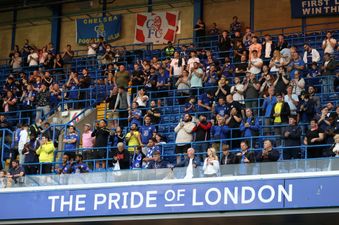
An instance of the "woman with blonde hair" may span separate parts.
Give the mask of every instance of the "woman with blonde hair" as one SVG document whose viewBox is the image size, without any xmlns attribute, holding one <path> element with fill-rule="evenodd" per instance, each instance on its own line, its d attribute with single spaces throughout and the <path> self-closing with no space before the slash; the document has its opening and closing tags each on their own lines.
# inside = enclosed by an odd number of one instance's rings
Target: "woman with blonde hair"
<svg viewBox="0 0 339 225">
<path fill-rule="evenodd" d="M 278 72 L 280 67 L 283 67 L 284 65 L 284 60 L 280 52 L 281 51 L 276 50 L 273 52 L 273 56 L 269 64 L 270 72 Z"/>
<path fill-rule="evenodd" d="M 218 176 L 219 170 L 219 162 L 217 154 L 216 156 L 216 152 L 215 148 L 211 147 L 213 148 L 208 148 L 207 153 L 207 157 L 204 162 L 203 169 L 205 177 L 214 177 Z"/>
</svg>

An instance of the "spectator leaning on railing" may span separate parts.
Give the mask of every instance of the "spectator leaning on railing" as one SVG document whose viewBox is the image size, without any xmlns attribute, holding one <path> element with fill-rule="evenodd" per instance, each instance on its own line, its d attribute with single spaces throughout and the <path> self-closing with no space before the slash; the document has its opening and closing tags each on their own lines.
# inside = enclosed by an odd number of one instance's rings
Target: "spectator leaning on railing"
<svg viewBox="0 0 339 225">
<path fill-rule="evenodd" d="M 11 168 L 9 170 L 8 175 L 7 173 L 8 182 L 11 186 L 12 181 L 14 181 L 16 183 L 23 183 L 23 179 L 22 179 L 25 175 L 25 173 L 24 168 L 20 165 L 18 160 L 13 160 L 11 164 Z"/>
</svg>

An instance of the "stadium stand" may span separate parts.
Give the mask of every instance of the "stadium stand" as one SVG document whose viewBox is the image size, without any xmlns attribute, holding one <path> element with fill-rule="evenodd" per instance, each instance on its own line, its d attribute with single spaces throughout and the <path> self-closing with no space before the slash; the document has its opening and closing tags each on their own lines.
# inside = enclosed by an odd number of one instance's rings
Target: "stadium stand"
<svg viewBox="0 0 339 225">
<path fill-rule="evenodd" d="M 119 46 L 112 46 L 108 43 L 102 42 L 88 44 L 88 52 L 72 50 L 70 44 L 65 51 L 57 54 L 50 44 L 41 48 L 36 48 L 27 40 L 24 46 L 11 52 L 9 60 L 0 67 L 1 101 L 0 128 L 1 167 L 12 172 L 18 167 L 23 168 L 26 175 L 101 172 L 108 170 L 170 168 L 187 165 L 187 152 L 195 153 L 198 165 L 204 165 L 204 176 L 217 176 L 219 170 L 216 165 L 270 162 L 339 156 L 338 143 L 339 110 L 338 99 L 337 41 L 339 37 L 338 31 L 316 31 L 305 34 L 299 33 L 275 35 L 256 33 L 248 29 L 240 36 L 235 27 L 233 31 L 187 39 L 179 39 L 175 44 L 170 43 L 163 49 L 156 49 L 152 44 Z M 98 116 L 96 121 L 88 121 L 81 128 L 77 122 L 85 119 L 96 107 Z M 78 114 L 66 121 L 61 121 L 56 118 L 76 110 Z"/>
</svg>

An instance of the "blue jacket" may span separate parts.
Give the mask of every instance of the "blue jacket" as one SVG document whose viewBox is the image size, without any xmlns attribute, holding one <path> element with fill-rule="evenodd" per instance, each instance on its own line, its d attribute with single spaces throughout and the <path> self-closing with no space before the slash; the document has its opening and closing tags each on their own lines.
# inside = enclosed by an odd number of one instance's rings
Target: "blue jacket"
<svg viewBox="0 0 339 225">
<path fill-rule="evenodd" d="M 155 161 L 150 161 L 150 162 L 147 168 L 150 169 L 157 169 L 164 168 L 168 168 L 168 164 L 169 164 L 167 161 L 161 160 L 159 162 Z"/>
<path fill-rule="evenodd" d="M 185 158 L 184 160 L 179 162 L 179 163 L 174 166 L 176 167 L 187 167 L 189 164 L 190 159 L 189 158 Z M 197 166 L 201 166 L 201 162 L 198 156 L 197 158 L 196 155 L 193 160 L 193 165 L 195 164 Z"/>
<path fill-rule="evenodd" d="M 212 139 L 216 140 L 217 139 L 226 139 L 228 135 L 229 129 L 230 128 L 226 125 L 220 126 L 214 125 L 213 127 L 212 125 L 211 131 Z"/>
<path fill-rule="evenodd" d="M 265 115 L 265 117 L 269 118 L 271 117 L 271 113 L 274 105 L 275 105 L 276 101 L 277 101 L 275 96 L 273 96 L 271 100 L 269 97 L 265 98 L 262 108 L 263 108 Z"/>
<path fill-rule="evenodd" d="M 243 120 L 240 126 L 240 131 L 243 132 L 243 137 L 247 137 L 258 136 L 260 128 L 259 122 L 258 118 L 251 117 Z M 249 123 L 250 125 L 250 127 L 245 127 L 245 123 Z"/>
</svg>

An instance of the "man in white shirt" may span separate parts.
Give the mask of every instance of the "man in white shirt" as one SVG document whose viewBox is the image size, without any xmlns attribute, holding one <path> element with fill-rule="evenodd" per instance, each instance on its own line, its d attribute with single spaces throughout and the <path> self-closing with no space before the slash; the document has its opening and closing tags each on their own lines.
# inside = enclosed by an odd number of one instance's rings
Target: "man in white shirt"
<svg viewBox="0 0 339 225">
<path fill-rule="evenodd" d="M 332 33 L 331 32 L 327 32 L 326 37 L 323 41 L 322 44 L 322 48 L 324 49 L 324 53 L 326 53 L 333 54 L 334 52 L 335 47 L 337 42 L 336 39 L 335 40 L 332 36 Z"/>
<path fill-rule="evenodd" d="M 191 70 L 194 66 L 195 61 L 196 63 L 200 63 L 200 60 L 197 56 L 196 58 L 196 53 L 197 52 L 193 51 L 189 54 L 191 55 L 191 59 L 190 57 L 187 63 L 187 69 L 189 72 L 190 74 L 191 72 Z"/>
<path fill-rule="evenodd" d="M 299 102 L 299 99 L 297 95 L 292 93 L 293 91 L 293 86 L 288 86 L 287 89 L 287 93 L 284 97 L 284 102 L 288 103 L 288 104 L 290 108 L 290 114 L 294 116 L 297 115 L 297 106 Z"/>
<path fill-rule="evenodd" d="M 19 158 L 20 164 L 23 164 L 24 162 L 24 154 L 22 152 L 24 148 L 24 145 L 29 142 L 28 127 L 26 124 L 22 126 L 22 129 L 19 134 L 19 139 L 18 146 Z"/>
<path fill-rule="evenodd" d="M 96 44 L 94 39 L 91 39 L 88 46 L 88 56 L 95 56 L 96 54 L 97 44 Z"/>
<path fill-rule="evenodd" d="M 304 48 L 305 52 L 304 53 L 303 60 L 305 64 L 310 64 L 314 62 L 318 63 L 320 60 L 320 56 L 319 52 L 315 49 L 311 48 L 312 47 L 308 44 L 304 44 Z"/>
<path fill-rule="evenodd" d="M 242 104 L 245 104 L 244 99 L 244 86 L 241 82 L 240 84 L 240 77 L 235 77 L 234 80 L 234 86 L 232 86 L 230 91 L 233 96 L 233 100 L 236 101 L 237 101 Z"/>
<path fill-rule="evenodd" d="M 263 61 L 262 59 L 258 57 L 258 52 L 255 50 L 252 51 L 252 56 L 250 61 L 249 62 L 249 68 L 250 72 L 256 75 L 260 73 L 261 71 L 261 69 L 263 65 Z"/>
<path fill-rule="evenodd" d="M 30 52 L 30 53 L 27 58 L 27 61 L 29 65 L 29 67 L 36 66 L 38 66 L 39 58 L 37 53 L 35 49 L 34 51 L 33 48 Z"/>
<path fill-rule="evenodd" d="M 174 53 L 174 57 L 171 61 L 170 66 L 170 75 L 173 76 L 175 77 L 173 78 L 177 78 L 182 75 L 183 70 L 185 65 L 186 65 L 185 60 L 184 58 L 180 58 L 180 55 L 178 51 L 175 51 Z"/>
</svg>

